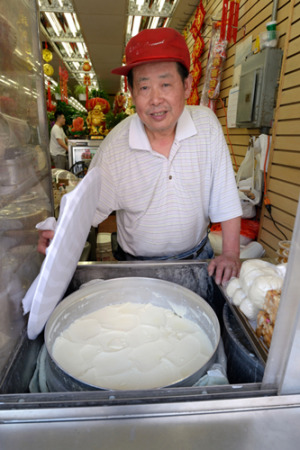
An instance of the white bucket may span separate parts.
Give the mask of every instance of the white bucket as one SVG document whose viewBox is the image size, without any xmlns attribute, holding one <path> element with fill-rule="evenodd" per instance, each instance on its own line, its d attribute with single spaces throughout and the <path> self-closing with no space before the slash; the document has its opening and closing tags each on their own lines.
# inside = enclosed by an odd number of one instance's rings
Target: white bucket
<svg viewBox="0 0 300 450">
<path fill-rule="evenodd" d="M 111 233 L 98 233 L 97 236 L 97 245 L 96 252 L 97 260 L 100 261 L 106 261 L 113 260 L 112 248 L 111 243 Z"/>
</svg>

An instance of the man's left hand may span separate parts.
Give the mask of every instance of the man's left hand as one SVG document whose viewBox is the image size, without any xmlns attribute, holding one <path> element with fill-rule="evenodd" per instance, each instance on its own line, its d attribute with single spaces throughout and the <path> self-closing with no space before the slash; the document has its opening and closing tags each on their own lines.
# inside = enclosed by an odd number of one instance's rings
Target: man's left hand
<svg viewBox="0 0 300 450">
<path fill-rule="evenodd" d="M 215 281 L 218 285 L 220 284 L 224 285 L 228 281 L 229 281 L 231 277 L 237 277 L 239 274 L 241 263 L 239 257 L 234 253 L 224 253 L 219 256 L 215 257 L 209 264 L 208 268 L 208 272 L 209 276 L 213 276 L 215 273 Z"/>
</svg>

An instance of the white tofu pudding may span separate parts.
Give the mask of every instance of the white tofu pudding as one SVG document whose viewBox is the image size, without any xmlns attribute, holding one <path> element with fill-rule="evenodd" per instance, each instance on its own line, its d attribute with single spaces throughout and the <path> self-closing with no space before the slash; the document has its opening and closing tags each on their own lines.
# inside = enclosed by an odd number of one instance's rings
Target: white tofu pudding
<svg viewBox="0 0 300 450">
<path fill-rule="evenodd" d="M 125 303 L 106 306 L 78 318 L 56 337 L 52 350 L 53 357 L 58 365 L 70 375 L 85 383 L 101 388 L 123 390 L 149 389 L 163 387 L 190 376 L 209 360 L 214 350 L 211 341 L 205 331 L 195 322 L 185 317 L 181 317 L 169 309 L 148 304 L 126 302 Z"/>
</svg>

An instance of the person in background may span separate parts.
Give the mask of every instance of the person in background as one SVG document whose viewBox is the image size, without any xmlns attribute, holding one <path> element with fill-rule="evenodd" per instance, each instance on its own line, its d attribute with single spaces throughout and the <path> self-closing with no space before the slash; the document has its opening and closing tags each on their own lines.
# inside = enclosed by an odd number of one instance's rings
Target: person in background
<svg viewBox="0 0 300 450">
<path fill-rule="evenodd" d="M 68 140 L 64 132 L 63 126 L 64 126 L 66 121 L 63 113 L 57 110 L 54 115 L 55 117 L 55 123 L 51 129 L 50 138 L 50 151 L 52 162 L 55 168 L 68 169 L 67 152 L 68 154 Z"/>
<path fill-rule="evenodd" d="M 100 168 L 101 190 L 93 225 L 96 226 L 116 210 L 118 248 L 115 254 L 116 259 L 128 261 L 137 260 L 166 260 L 211 259 L 208 266 L 209 275 L 214 275 L 217 283 L 224 283 L 239 273 L 240 265 L 239 255 L 240 247 L 240 219 L 242 212 L 230 156 L 219 121 L 210 109 L 200 106 L 185 106 L 185 100 L 190 96 L 192 80 L 189 74 L 190 64 L 189 51 L 183 36 L 172 28 L 145 29 L 130 40 L 126 47 L 126 64 L 111 72 L 127 77 L 129 89 L 137 112 L 119 123 L 107 136 L 93 159 L 89 171 L 96 167 Z M 208 229 L 210 222 L 222 222 L 223 253 L 212 260 L 214 254 L 208 238 Z M 54 234 L 50 231 L 40 232 L 38 249 L 42 254 Z"/>
</svg>

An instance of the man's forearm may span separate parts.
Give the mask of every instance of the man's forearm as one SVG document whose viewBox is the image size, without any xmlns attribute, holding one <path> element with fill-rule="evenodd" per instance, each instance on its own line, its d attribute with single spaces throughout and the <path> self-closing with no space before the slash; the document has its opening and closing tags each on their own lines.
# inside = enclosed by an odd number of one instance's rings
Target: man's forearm
<svg viewBox="0 0 300 450">
<path fill-rule="evenodd" d="M 58 142 L 60 146 L 66 150 L 67 151 L 68 151 L 68 147 L 65 142 L 61 139 L 57 139 Z"/>
<path fill-rule="evenodd" d="M 239 257 L 240 251 L 240 231 L 241 217 L 236 217 L 238 218 L 231 219 L 227 221 L 221 222 L 222 228 L 222 254 L 226 254 L 233 253 Z"/>
</svg>

